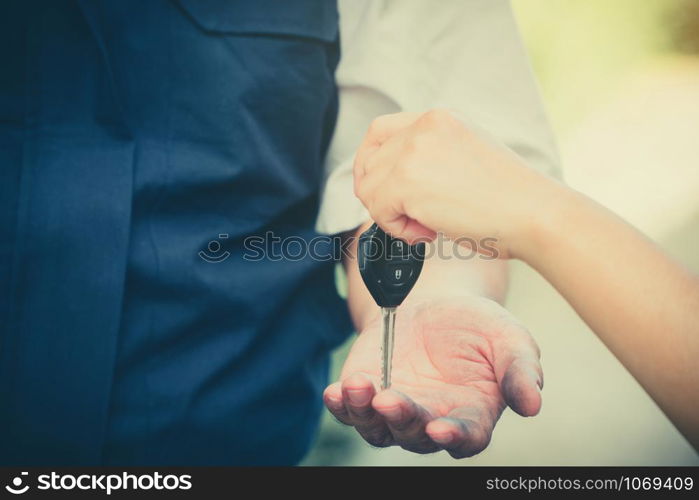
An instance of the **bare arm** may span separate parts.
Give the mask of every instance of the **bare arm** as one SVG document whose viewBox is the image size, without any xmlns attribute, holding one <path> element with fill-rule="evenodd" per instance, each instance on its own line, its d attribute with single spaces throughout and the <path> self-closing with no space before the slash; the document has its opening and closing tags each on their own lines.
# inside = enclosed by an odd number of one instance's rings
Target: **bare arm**
<svg viewBox="0 0 699 500">
<path fill-rule="evenodd" d="M 531 265 L 553 284 L 652 397 L 695 448 L 699 449 L 699 278 L 671 259 L 652 242 L 614 214 L 591 200 L 557 184 L 556 189 L 545 203 L 530 239 L 517 256 Z"/>
</svg>

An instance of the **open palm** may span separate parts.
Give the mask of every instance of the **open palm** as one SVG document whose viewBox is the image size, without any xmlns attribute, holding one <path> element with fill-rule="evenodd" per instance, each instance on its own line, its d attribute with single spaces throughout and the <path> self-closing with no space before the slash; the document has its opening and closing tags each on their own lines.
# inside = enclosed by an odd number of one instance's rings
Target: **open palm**
<svg viewBox="0 0 699 500">
<path fill-rule="evenodd" d="M 381 326 L 378 316 L 357 338 L 343 368 L 340 380 L 327 388 L 324 395 L 326 406 L 341 422 L 355 427 L 365 440 L 375 446 L 398 445 L 413 452 L 428 453 L 445 449 L 455 457 L 471 456 L 483 450 L 488 444 L 495 424 L 507 404 L 521 415 L 530 416 L 537 414 L 541 405 L 540 389 L 542 382 L 538 348 L 529 334 L 506 310 L 494 302 L 480 297 L 469 297 L 450 301 L 436 300 L 405 304 L 398 309 L 391 389 L 379 391 Z"/>
</svg>

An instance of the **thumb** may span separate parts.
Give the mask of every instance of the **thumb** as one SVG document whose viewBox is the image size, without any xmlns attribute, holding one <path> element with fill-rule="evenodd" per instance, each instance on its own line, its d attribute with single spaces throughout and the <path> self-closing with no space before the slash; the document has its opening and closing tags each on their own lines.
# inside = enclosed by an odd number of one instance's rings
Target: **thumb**
<svg viewBox="0 0 699 500">
<path fill-rule="evenodd" d="M 387 233 L 394 237 L 405 241 L 411 245 L 422 242 L 428 242 L 436 239 L 436 232 L 423 225 L 416 220 L 405 215 L 401 215 L 394 219 L 389 221 L 376 221 L 379 226 Z"/>
<path fill-rule="evenodd" d="M 543 386 L 543 379 L 541 376 L 541 368 L 538 361 L 534 359 L 515 358 L 505 372 L 500 383 L 502 393 L 507 404 L 516 412 L 522 416 L 533 416 L 539 413 L 542 404 L 542 400 L 540 390 Z"/>
</svg>

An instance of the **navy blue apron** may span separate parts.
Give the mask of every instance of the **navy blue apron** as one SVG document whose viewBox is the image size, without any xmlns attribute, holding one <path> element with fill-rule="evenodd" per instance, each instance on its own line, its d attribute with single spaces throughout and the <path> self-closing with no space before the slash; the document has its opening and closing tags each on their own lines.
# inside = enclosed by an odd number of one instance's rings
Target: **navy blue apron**
<svg viewBox="0 0 699 500">
<path fill-rule="evenodd" d="M 351 331 L 346 306 L 335 292 L 332 261 L 309 258 L 245 260 L 244 238 L 273 232 L 276 237 L 313 238 L 323 158 L 334 125 L 337 103 L 333 74 L 339 57 L 337 14 L 334 0 L 84 0 L 14 0 L 4 3 L 0 20 L 0 459 L 1 465 L 290 464 L 302 458 L 312 439 L 321 409 L 321 393 L 327 378 L 329 351 Z"/>
</svg>

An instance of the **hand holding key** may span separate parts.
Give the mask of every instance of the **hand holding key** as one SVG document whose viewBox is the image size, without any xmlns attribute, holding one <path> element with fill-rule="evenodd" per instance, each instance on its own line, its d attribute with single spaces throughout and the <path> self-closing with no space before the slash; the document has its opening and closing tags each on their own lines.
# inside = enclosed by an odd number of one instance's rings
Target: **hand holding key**
<svg viewBox="0 0 699 500">
<path fill-rule="evenodd" d="M 493 237 L 498 238 L 494 243 L 501 257 L 520 257 L 524 253 L 537 250 L 532 244 L 530 234 L 539 223 L 547 221 L 551 211 L 543 200 L 556 199 L 559 183 L 528 166 L 519 156 L 473 124 L 468 124 L 451 112 L 444 110 L 432 110 L 425 113 L 399 113 L 381 116 L 375 119 L 357 152 L 354 164 L 354 192 L 368 210 L 373 220 L 393 235 L 412 243 L 416 238 L 433 237 L 438 231 L 453 239 L 467 237 L 477 241 Z"/>
</svg>

